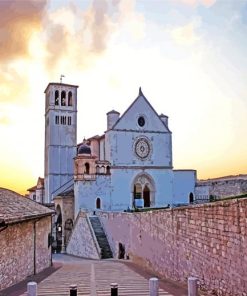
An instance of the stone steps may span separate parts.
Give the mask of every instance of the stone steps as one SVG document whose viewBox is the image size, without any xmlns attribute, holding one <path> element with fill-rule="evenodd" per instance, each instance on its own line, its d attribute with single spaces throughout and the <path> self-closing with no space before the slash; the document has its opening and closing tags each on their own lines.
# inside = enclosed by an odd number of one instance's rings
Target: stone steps
<svg viewBox="0 0 247 296">
<path fill-rule="evenodd" d="M 94 216 L 90 217 L 89 218 L 89 219 L 95 234 L 97 240 L 100 248 L 101 248 L 101 258 L 104 259 L 112 258 L 112 252 L 109 245 L 107 238 L 103 229 L 101 225 L 101 223 L 98 217 Z"/>
</svg>

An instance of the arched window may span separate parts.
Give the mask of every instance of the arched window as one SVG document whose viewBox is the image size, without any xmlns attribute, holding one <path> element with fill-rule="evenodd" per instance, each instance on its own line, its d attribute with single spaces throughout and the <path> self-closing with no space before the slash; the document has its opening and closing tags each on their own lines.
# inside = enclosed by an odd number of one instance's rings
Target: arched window
<svg viewBox="0 0 247 296">
<path fill-rule="evenodd" d="M 90 170 L 90 166 L 89 163 L 85 163 L 85 174 L 89 174 Z"/>
<path fill-rule="evenodd" d="M 68 96 L 68 106 L 72 106 L 73 105 L 72 98 L 72 93 L 73 92 L 69 91 Z"/>
<path fill-rule="evenodd" d="M 61 104 L 62 106 L 66 106 L 66 93 L 67 92 L 63 91 L 61 93 Z"/>
<path fill-rule="evenodd" d="M 106 169 L 106 174 L 109 175 L 110 173 L 110 166 L 107 166 Z"/>
<path fill-rule="evenodd" d="M 98 198 L 96 200 L 96 209 L 101 209 L 101 200 L 102 199 Z"/>
<path fill-rule="evenodd" d="M 55 105 L 59 105 L 59 92 L 57 89 L 55 92 Z"/>
</svg>

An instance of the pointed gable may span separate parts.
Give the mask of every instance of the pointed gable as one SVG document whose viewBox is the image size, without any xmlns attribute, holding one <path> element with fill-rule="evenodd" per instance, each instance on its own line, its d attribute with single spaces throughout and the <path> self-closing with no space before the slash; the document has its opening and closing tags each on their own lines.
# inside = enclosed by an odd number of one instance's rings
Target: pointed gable
<svg viewBox="0 0 247 296">
<path fill-rule="evenodd" d="M 139 88 L 139 95 L 129 107 L 118 120 L 112 128 L 112 130 L 140 130 L 154 132 L 170 132 L 169 128 L 166 125 L 161 119 L 157 113 L 149 102 L 143 94 L 141 88 Z M 140 121 L 140 116 L 142 118 Z"/>
</svg>

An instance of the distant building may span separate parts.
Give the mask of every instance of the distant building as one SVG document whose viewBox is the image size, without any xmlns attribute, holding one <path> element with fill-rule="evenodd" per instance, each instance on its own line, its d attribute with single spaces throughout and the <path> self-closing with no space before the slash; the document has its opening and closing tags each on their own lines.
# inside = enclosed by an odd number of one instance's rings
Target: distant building
<svg viewBox="0 0 247 296">
<path fill-rule="evenodd" d="M 30 193 L 27 196 L 34 201 L 41 203 L 44 203 L 45 192 L 44 183 L 44 178 L 39 177 L 36 185 L 26 190 Z"/>
<path fill-rule="evenodd" d="M 241 175 L 231 176 L 227 176 L 215 178 L 204 180 L 199 180 L 196 182 L 195 195 L 195 199 L 198 200 L 207 200 L 215 198 L 219 199 L 221 198 L 235 196 L 244 195 L 242 194 L 247 194 L 247 177 L 246 173 Z"/>
<path fill-rule="evenodd" d="M 50 266 L 51 264 L 51 216 L 53 212 L 47 208 L 37 203 L 10 190 L 0 188 L 0 248 L 1 252 L 0 259 L 0 290 L 1 290 L 13 285 L 29 276 L 37 273 Z"/>
</svg>

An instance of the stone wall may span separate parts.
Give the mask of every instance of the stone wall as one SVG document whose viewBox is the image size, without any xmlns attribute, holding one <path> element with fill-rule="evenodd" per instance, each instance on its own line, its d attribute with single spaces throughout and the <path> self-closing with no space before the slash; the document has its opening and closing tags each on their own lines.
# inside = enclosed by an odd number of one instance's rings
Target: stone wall
<svg viewBox="0 0 247 296">
<path fill-rule="evenodd" d="M 159 275 L 178 281 L 185 282 L 189 276 L 198 276 L 201 289 L 209 292 L 213 295 L 236 296 L 247 296 L 247 256 L 245 255 L 247 246 L 247 199 L 241 199 L 187 207 L 139 213 L 115 213 L 99 212 L 98 214 L 104 227 L 114 254 L 117 257 L 119 243 L 124 244 L 127 255 L 137 263 Z"/>
<path fill-rule="evenodd" d="M 51 265 L 51 247 L 48 248 L 48 235 L 51 230 L 51 217 L 45 217 L 36 222 L 36 240 L 34 233 L 34 220 L 26 222 L 10 225 L 0 233 L 0 290 L 4 289 L 22 280 L 31 275 L 35 272 L 39 272 Z M 36 251 L 36 260 L 34 263 L 34 247 Z"/>
<path fill-rule="evenodd" d="M 196 196 L 199 196 L 207 194 L 208 196 L 212 195 L 218 197 L 218 198 L 223 197 L 237 196 L 243 194 L 247 193 L 247 180 L 245 179 L 239 179 L 235 178 L 237 179 L 228 179 L 230 180 L 224 179 L 225 180 L 216 179 L 212 181 L 201 181 L 197 182 L 196 189 Z"/>
<path fill-rule="evenodd" d="M 51 246 L 48 247 L 48 236 L 50 232 L 51 234 L 51 217 L 46 217 L 36 222 L 36 273 L 38 273 L 51 265 Z"/>
<path fill-rule="evenodd" d="M 75 223 L 72 234 L 69 241 L 67 248 L 67 253 L 73 255 L 86 258 L 95 259 L 100 259 L 100 251 L 97 244 L 96 239 L 93 234 L 93 231 L 90 226 L 90 223 L 87 218 L 87 214 L 84 212 L 79 212 L 78 216 Z"/>
</svg>

